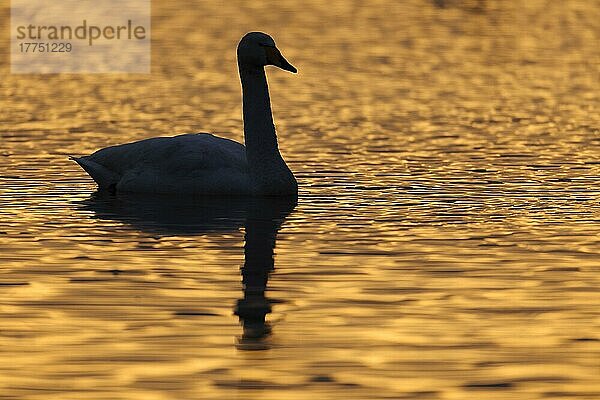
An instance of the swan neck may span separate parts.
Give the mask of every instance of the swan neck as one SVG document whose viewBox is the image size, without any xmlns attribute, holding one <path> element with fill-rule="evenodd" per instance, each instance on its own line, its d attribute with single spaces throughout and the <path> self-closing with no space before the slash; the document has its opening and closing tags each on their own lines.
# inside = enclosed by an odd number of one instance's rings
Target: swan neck
<svg viewBox="0 0 600 400">
<path fill-rule="evenodd" d="M 267 81 L 264 68 L 248 67 L 239 64 L 239 69 L 242 85 L 243 101 L 244 138 L 247 151 L 247 155 L 250 162 L 257 156 L 263 158 L 268 155 L 274 156 L 279 154 L 275 128 L 273 120 Z"/>
</svg>

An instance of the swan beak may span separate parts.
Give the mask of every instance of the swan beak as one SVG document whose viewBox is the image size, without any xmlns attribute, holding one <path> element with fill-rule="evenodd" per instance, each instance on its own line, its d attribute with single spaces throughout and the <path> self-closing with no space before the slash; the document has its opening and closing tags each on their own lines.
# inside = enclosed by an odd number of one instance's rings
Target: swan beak
<svg viewBox="0 0 600 400">
<path fill-rule="evenodd" d="M 278 67 L 282 69 L 293 73 L 297 73 L 297 69 L 286 60 L 281 53 L 276 47 L 266 46 L 265 47 L 266 56 L 268 61 L 268 65 L 273 65 Z"/>
</svg>

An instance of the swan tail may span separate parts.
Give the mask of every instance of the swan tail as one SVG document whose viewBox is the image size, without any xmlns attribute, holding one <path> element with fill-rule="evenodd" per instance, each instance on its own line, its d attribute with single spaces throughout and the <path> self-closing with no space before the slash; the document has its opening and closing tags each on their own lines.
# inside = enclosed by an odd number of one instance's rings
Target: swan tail
<svg viewBox="0 0 600 400">
<path fill-rule="evenodd" d="M 91 160 L 87 157 L 72 157 L 71 155 L 70 159 L 74 161 L 88 173 L 93 179 L 97 184 L 100 190 L 106 189 L 109 190 L 114 191 L 119 180 L 119 176 L 105 167 Z"/>
</svg>

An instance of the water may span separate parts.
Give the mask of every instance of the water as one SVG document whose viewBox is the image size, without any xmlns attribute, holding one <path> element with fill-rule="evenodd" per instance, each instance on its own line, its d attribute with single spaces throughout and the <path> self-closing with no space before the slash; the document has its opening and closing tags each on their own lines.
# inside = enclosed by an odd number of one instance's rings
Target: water
<svg viewBox="0 0 600 400">
<path fill-rule="evenodd" d="M 290 2 L 153 2 L 153 73 L 149 75 L 9 75 L 6 50 L 2 50 L 0 129 L 0 399 L 469 399 L 600 399 L 600 147 L 599 79 L 600 1 L 371 1 Z M 251 200 L 169 200 L 94 196 L 94 182 L 66 156 L 86 154 L 104 146 L 160 135 L 205 131 L 241 141 L 240 93 L 234 51 L 241 34 L 258 29 L 273 34 L 284 55 L 301 71 L 298 77 L 272 68 L 268 72 L 281 150 L 300 183 L 298 203 Z M 2 5 L 2 21 L 8 22 L 8 5 Z"/>
</svg>

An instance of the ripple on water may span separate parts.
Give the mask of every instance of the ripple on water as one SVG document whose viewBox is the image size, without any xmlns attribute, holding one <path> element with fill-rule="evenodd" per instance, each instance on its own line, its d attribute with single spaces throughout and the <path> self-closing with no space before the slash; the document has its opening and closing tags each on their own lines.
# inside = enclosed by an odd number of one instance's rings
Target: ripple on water
<svg viewBox="0 0 600 400">
<path fill-rule="evenodd" d="M 366 7 L 347 1 L 305 1 L 300 10 L 293 0 L 276 2 L 222 2 L 186 9 L 174 1 L 153 5 L 153 73 L 149 75 L 5 75 L 2 81 L 0 172 L 0 358 L 12 361 L 0 367 L 0 384 L 4 397 L 26 399 L 188 398 L 343 399 L 543 398 L 600 398 L 598 382 L 600 285 L 600 179 L 597 47 L 599 9 L 593 2 L 502 1 L 377 1 Z M 157 135 L 209 131 L 240 141 L 242 134 L 234 47 L 242 32 L 258 27 L 273 34 L 283 51 L 302 73 L 296 77 L 272 70 L 269 79 L 281 150 L 301 183 L 298 204 L 231 201 L 195 202 L 92 197 L 93 182 L 66 156 L 84 154 L 106 146 Z"/>
</svg>

